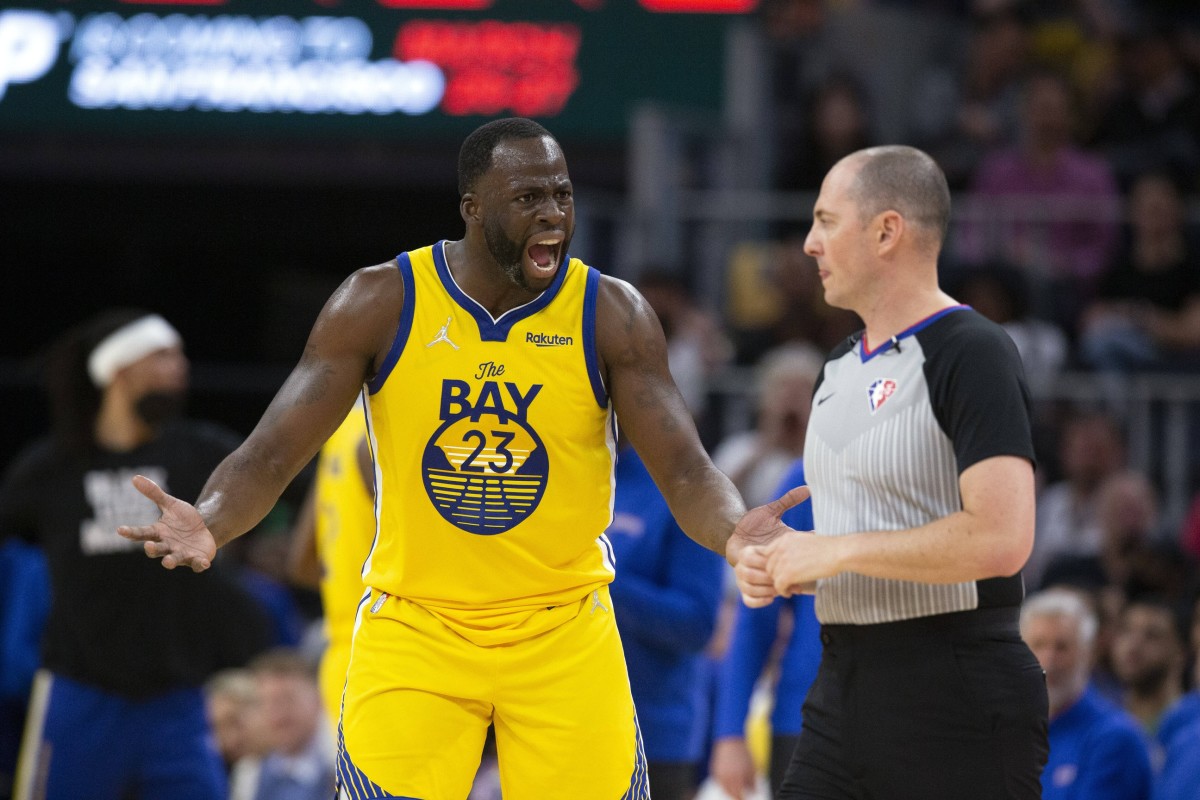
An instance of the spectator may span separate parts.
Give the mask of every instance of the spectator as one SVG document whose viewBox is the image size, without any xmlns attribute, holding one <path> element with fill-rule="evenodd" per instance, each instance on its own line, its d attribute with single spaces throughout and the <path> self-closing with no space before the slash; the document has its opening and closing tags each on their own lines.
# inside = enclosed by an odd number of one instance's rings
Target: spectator
<svg viewBox="0 0 1200 800">
<path fill-rule="evenodd" d="M 713 733 L 714 739 L 710 773 L 725 792 L 737 800 L 745 800 L 758 783 L 757 768 L 748 741 L 753 693 L 767 680 L 771 699 L 769 751 L 767 755 L 767 783 L 772 797 L 779 790 L 802 727 L 801 708 L 820 661 L 821 644 L 812 595 L 801 594 L 777 599 L 769 605 L 755 610 L 738 603 L 731 642 L 720 665 Z M 793 529 L 805 531 L 813 529 L 811 501 L 805 501 L 786 512 L 781 519 Z M 802 459 L 797 459 L 776 490 L 777 497 L 805 483 Z"/>
<path fill-rule="evenodd" d="M 695 790 L 698 763 L 705 744 L 710 715 L 705 689 L 703 651 L 714 631 L 725 566 L 721 558 L 690 540 L 679 527 L 665 501 L 635 450 L 622 440 L 618 453 L 613 519 L 606 533 L 612 548 L 616 572 L 611 591 L 648 764 L 650 788 L 655 800 L 687 800 Z"/>
<path fill-rule="evenodd" d="M 1066 589 L 1051 589 L 1026 598 L 1021 612 L 1021 634 L 1045 670 L 1049 704 L 1049 729 L 1050 757 L 1042 774 L 1043 800 L 1149 800 L 1152 774 L 1146 739 L 1137 721 L 1122 709 L 1103 698 L 1088 682 L 1098 621 L 1081 595 Z"/>
<path fill-rule="evenodd" d="M 709 411 L 708 394 L 710 382 L 720 371 L 731 363 L 734 355 L 733 345 L 715 315 L 700 307 L 683 279 L 676 273 L 658 269 L 650 269 L 643 272 L 636 285 L 658 317 L 667 339 L 669 368 L 692 414 L 702 431 L 706 431 Z"/>
<path fill-rule="evenodd" d="M 800 138 L 782 150 L 778 167 L 777 182 L 781 189 L 817 193 L 826 172 L 842 157 L 871 145 L 874 138 L 871 126 L 871 113 L 864 90 L 852 76 L 840 74 L 831 76 L 808 92 L 803 99 L 804 115 L 807 123 Z"/>
<path fill-rule="evenodd" d="M 230 668 L 217 673 L 205 684 L 206 708 L 217 746 L 223 760 L 229 782 L 229 800 L 253 800 L 263 757 L 269 749 L 269 742 L 264 729 L 261 706 L 254 677 L 246 668 Z"/>
<path fill-rule="evenodd" d="M 1122 613 L 1113 644 L 1113 662 L 1116 675 L 1125 689 L 1124 706 L 1138 720 L 1149 737 L 1157 741 L 1159 726 L 1165 713 L 1181 699 L 1186 652 L 1184 639 L 1173 608 L 1159 597 L 1145 596 L 1132 599 Z"/>
<path fill-rule="evenodd" d="M 833 75 L 854 67 L 861 62 L 842 37 L 832 36 L 829 29 L 830 13 L 825 0 L 765 0 L 763 4 L 762 29 L 768 62 L 767 88 L 773 114 L 772 148 L 777 162 L 786 164 L 798 141 L 804 140 L 810 122 L 806 100 Z M 790 173 L 790 168 L 783 166 L 774 170 L 777 180 L 775 188 L 789 188 L 782 179 Z"/>
<path fill-rule="evenodd" d="M 749 506 L 760 505 L 770 500 L 782 477 L 803 451 L 806 424 L 811 408 L 813 387 L 824 358 L 809 344 L 788 344 L 775 349 L 764 356 L 757 370 L 757 414 L 753 429 L 731 434 L 717 446 L 713 454 L 714 464 L 728 475 Z"/>
<path fill-rule="evenodd" d="M 978 264 L 1001 258 L 1027 273 L 1040 304 L 1034 313 L 1073 330 L 1081 297 L 1091 296 L 1097 276 L 1109 259 L 1116 238 L 1119 202 L 1116 183 L 1105 161 L 1072 143 L 1076 121 L 1069 89 L 1062 77 L 1044 70 L 1029 76 L 1024 83 L 1021 110 L 1021 133 L 1018 146 L 994 149 L 983 159 L 970 184 L 972 208 L 959 233 L 959 257 L 967 263 Z"/>
<path fill-rule="evenodd" d="M 1124 80 L 1100 121 L 1096 135 L 1096 144 L 1104 153 L 1125 185 L 1131 184 L 1135 177 L 1149 171 L 1163 170 L 1174 174 L 1192 176 L 1188 190 L 1195 188 L 1195 175 L 1200 163 L 1200 86 L 1187 68 L 1173 37 L 1173 25 L 1169 16 L 1144 13 L 1123 39 L 1119 46 L 1120 72 Z"/>
<path fill-rule="evenodd" d="M 1191 663 L 1190 690 L 1164 714 L 1159 727 L 1158 736 L 1160 743 L 1168 750 L 1177 734 L 1200 722 L 1200 593 L 1197 593 L 1191 607 L 1189 634 L 1189 655 Z"/>
<path fill-rule="evenodd" d="M 1200 772 L 1200 721 L 1194 721 L 1172 739 L 1163 756 L 1163 765 L 1155 781 L 1154 800 L 1200 800 L 1200 780 L 1196 780 Z"/>
<path fill-rule="evenodd" d="M 930 153 L 944 170 L 950 187 L 956 191 L 964 188 L 985 154 L 1016 142 L 1018 128 L 1021 80 L 1027 70 L 1030 39 L 1028 16 L 1018 2 L 972 9 L 964 52 L 931 67 L 918 82 L 912 96 L 910 134 L 914 142 Z"/>
<path fill-rule="evenodd" d="M 315 664 L 292 649 L 278 648 L 257 657 L 250 665 L 259 699 L 268 749 L 261 762 L 254 800 L 327 800 L 334 795 L 334 747 L 322 709 Z"/>
<path fill-rule="evenodd" d="M 1081 321 L 1081 351 L 1086 363 L 1102 371 L 1167 370 L 1200 366 L 1200 240 L 1186 229 L 1184 200 L 1174 179 L 1162 173 L 1146 173 L 1136 179 L 1130 192 L 1128 232 L 1113 261 L 1101 277 L 1097 300 L 1086 309 Z"/>
<path fill-rule="evenodd" d="M 1096 492 L 1094 506 L 1100 530 L 1100 546 L 1093 552 L 1061 553 L 1051 559 L 1041 582 L 1047 586 L 1066 582 L 1091 588 L 1130 592 L 1137 587 L 1162 592 L 1171 587 L 1156 585 L 1155 576 L 1146 573 L 1152 561 L 1152 548 L 1162 537 L 1160 526 L 1160 509 L 1156 491 L 1145 476 L 1135 470 L 1123 470 L 1105 479 Z M 1174 587 L 1176 596 L 1181 587 Z"/>
<path fill-rule="evenodd" d="M 1041 489 L 1038 499 L 1036 533 L 1033 552 L 1023 571 L 1028 585 L 1039 586 L 1046 566 L 1053 557 L 1063 555 L 1091 555 L 1099 552 L 1102 539 L 1102 531 L 1097 511 L 1098 490 L 1105 480 L 1114 474 L 1125 464 L 1126 454 L 1123 434 L 1115 418 L 1102 411 L 1076 409 L 1064 419 L 1058 448 L 1062 478 Z"/>
<path fill-rule="evenodd" d="M 20 745 L 20 736 L 24 725 L 33 680 L 38 666 L 42 637 L 50 605 L 50 585 L 45 556 L 39 548 L 19 541 L 9 540 L 0 545 L 0 798 L 10 798 Z"/>
<path fill-rule="evenodd" d="M 181 413 L 188 387 L 189 366 L 179 333 L 161 317 L 138 310 L 111 310 L 68 330 L 52 346 L 46 375 L 54 427 L 51 435 L 35 442 L 17 457 L 0 487 L 0 536 L 16 536 L 41 546 L 48 562 L 52 599 L 34 693 L 42 697 L 28 720 L 22 765 L 39 765 L 18 775 L 17 796 L 109 800 L 134 795 L 166 799 L 224 798 L 227 783 L 205 714 L 202 685 L 215 671 L 243 663 L 269 642 L 265 615 L 255 601 L 232 581 L 223 559 L 211 575 L 170 575 L 146 559 L 142 547 L 117 535 L 120 520 L 156 520 L 158 510 L 128 483 L 134 472 L 148 472 L 183 496 L 197 496 L 210 470 L 236 446 L 237 436 L 212 424 L 183 419 Z M 170 624 L 153 624 L 132 608 L 156 609 Z"/>
<path fill-rule="evenodd" d="M 1031 393 L 1036 397 L 1044 397 L 1050 392 L 1067 361 L 1069 342 L 1063 330 L 1053 323 L 1030 315 L 1028 285 L 1021 272 L 1006 265 L 996 264 L 973 270 L 962 276 L 955 295 L 962 302 L 1002 326 L 1013 340 L 1020 354 Z"/>
</svg>

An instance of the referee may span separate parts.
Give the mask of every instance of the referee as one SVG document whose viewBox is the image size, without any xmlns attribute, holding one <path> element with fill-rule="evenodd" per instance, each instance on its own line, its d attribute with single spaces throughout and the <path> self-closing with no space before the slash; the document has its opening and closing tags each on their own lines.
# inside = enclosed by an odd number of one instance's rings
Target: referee
<svg viewBox="0 0 1200 800">
<path fill-rule="evenodd" d="M 803 707 L 803 729 L 779 797 L 830 800 L 1021 800 L 1040 797 L 1040 775 L 1047 757 L 1047 698 L 1043 671 L 1018 634 L 1018 615 L 1023 592 L 1020 570 L 1033 546 L 1035 497 L 1029 399 L 1017 351 L 1002 329 L 939 290 L 936 261 L 948 226 L 950 198 L 944 175 L 932 159 L 913 147 L 890 146 L 858 151 L 834 165 L 822 184 L 805 250 L 816 259 L 827 303 L 858 312 L 866 328 L 831 352 L 816 388 L 804 453 L 817 535 L 789 531 L 745 554 L 735 570 L 747 605 L 766 605 L 774 595 L 814 590 L 823 647 L 820 669 Z"/>
</svg>

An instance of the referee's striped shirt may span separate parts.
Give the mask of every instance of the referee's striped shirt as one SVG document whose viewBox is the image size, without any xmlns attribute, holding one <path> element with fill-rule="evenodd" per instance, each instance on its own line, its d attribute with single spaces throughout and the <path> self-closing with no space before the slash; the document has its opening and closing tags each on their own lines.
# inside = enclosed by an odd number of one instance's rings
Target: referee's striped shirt
<svg viewBox="0 0 1200 800">
<path fill-rule="evenodd" d="M 815 390 L 804 455 L 817 534 L 834 536 L 857 532 L 914 528 L 961 510 L 958 476 L 971 465 L 993 456 L 1010 455 L 1034 460 L 1030 415 L 1030 400 L 1018 352 L 1004 330 L 965 305 L 940 311 L 869 351 L 860 334 L 851 337 L 831 353 Z M 1021 575 L 954 584 L 930 584 L 843 573 L 818 583 L 815 606 L 818 619 L 825 624 L 872 624 L 978 608 L 1021 604 L 1023 593 Z"/>
</svg>

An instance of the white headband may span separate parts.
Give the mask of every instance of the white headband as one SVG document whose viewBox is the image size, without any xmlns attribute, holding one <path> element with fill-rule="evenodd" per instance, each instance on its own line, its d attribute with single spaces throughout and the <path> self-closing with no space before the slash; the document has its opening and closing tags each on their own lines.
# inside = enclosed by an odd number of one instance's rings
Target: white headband
<svg viewBox="0 0 1200 800">
<path fill-rule="evenodd" d="M 103 339 L 93 350 L 89 356 L 87 365 L 89 376 L 98 388 L 106 388 L 120 370 L 158 350 L 176 346 L 182 343 L 179 333 L 160 315 L 148 315 L 121 327 Z"/>
</svg>

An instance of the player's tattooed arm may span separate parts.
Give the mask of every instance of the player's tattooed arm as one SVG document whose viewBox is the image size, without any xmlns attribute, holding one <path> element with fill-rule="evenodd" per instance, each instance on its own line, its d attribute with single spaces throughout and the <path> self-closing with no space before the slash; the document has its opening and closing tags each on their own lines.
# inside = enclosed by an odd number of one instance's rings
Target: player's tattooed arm
<svg viewBox="0 0 1200 800">
<path fill-rule="evenodd" d="M 645 299 L 628 283 L 604 276 L 598 293 L 596 336 L 602 370 L 620 428 L 639 453 L 683 530 L 699 543 L 725 556 L 725 546 L 745 508 L 738 492 L 728 478 L 714 467 L 698 436 L 693 419 L 668 369 L 666 340 L 659 320 Z"/>
</svg>

